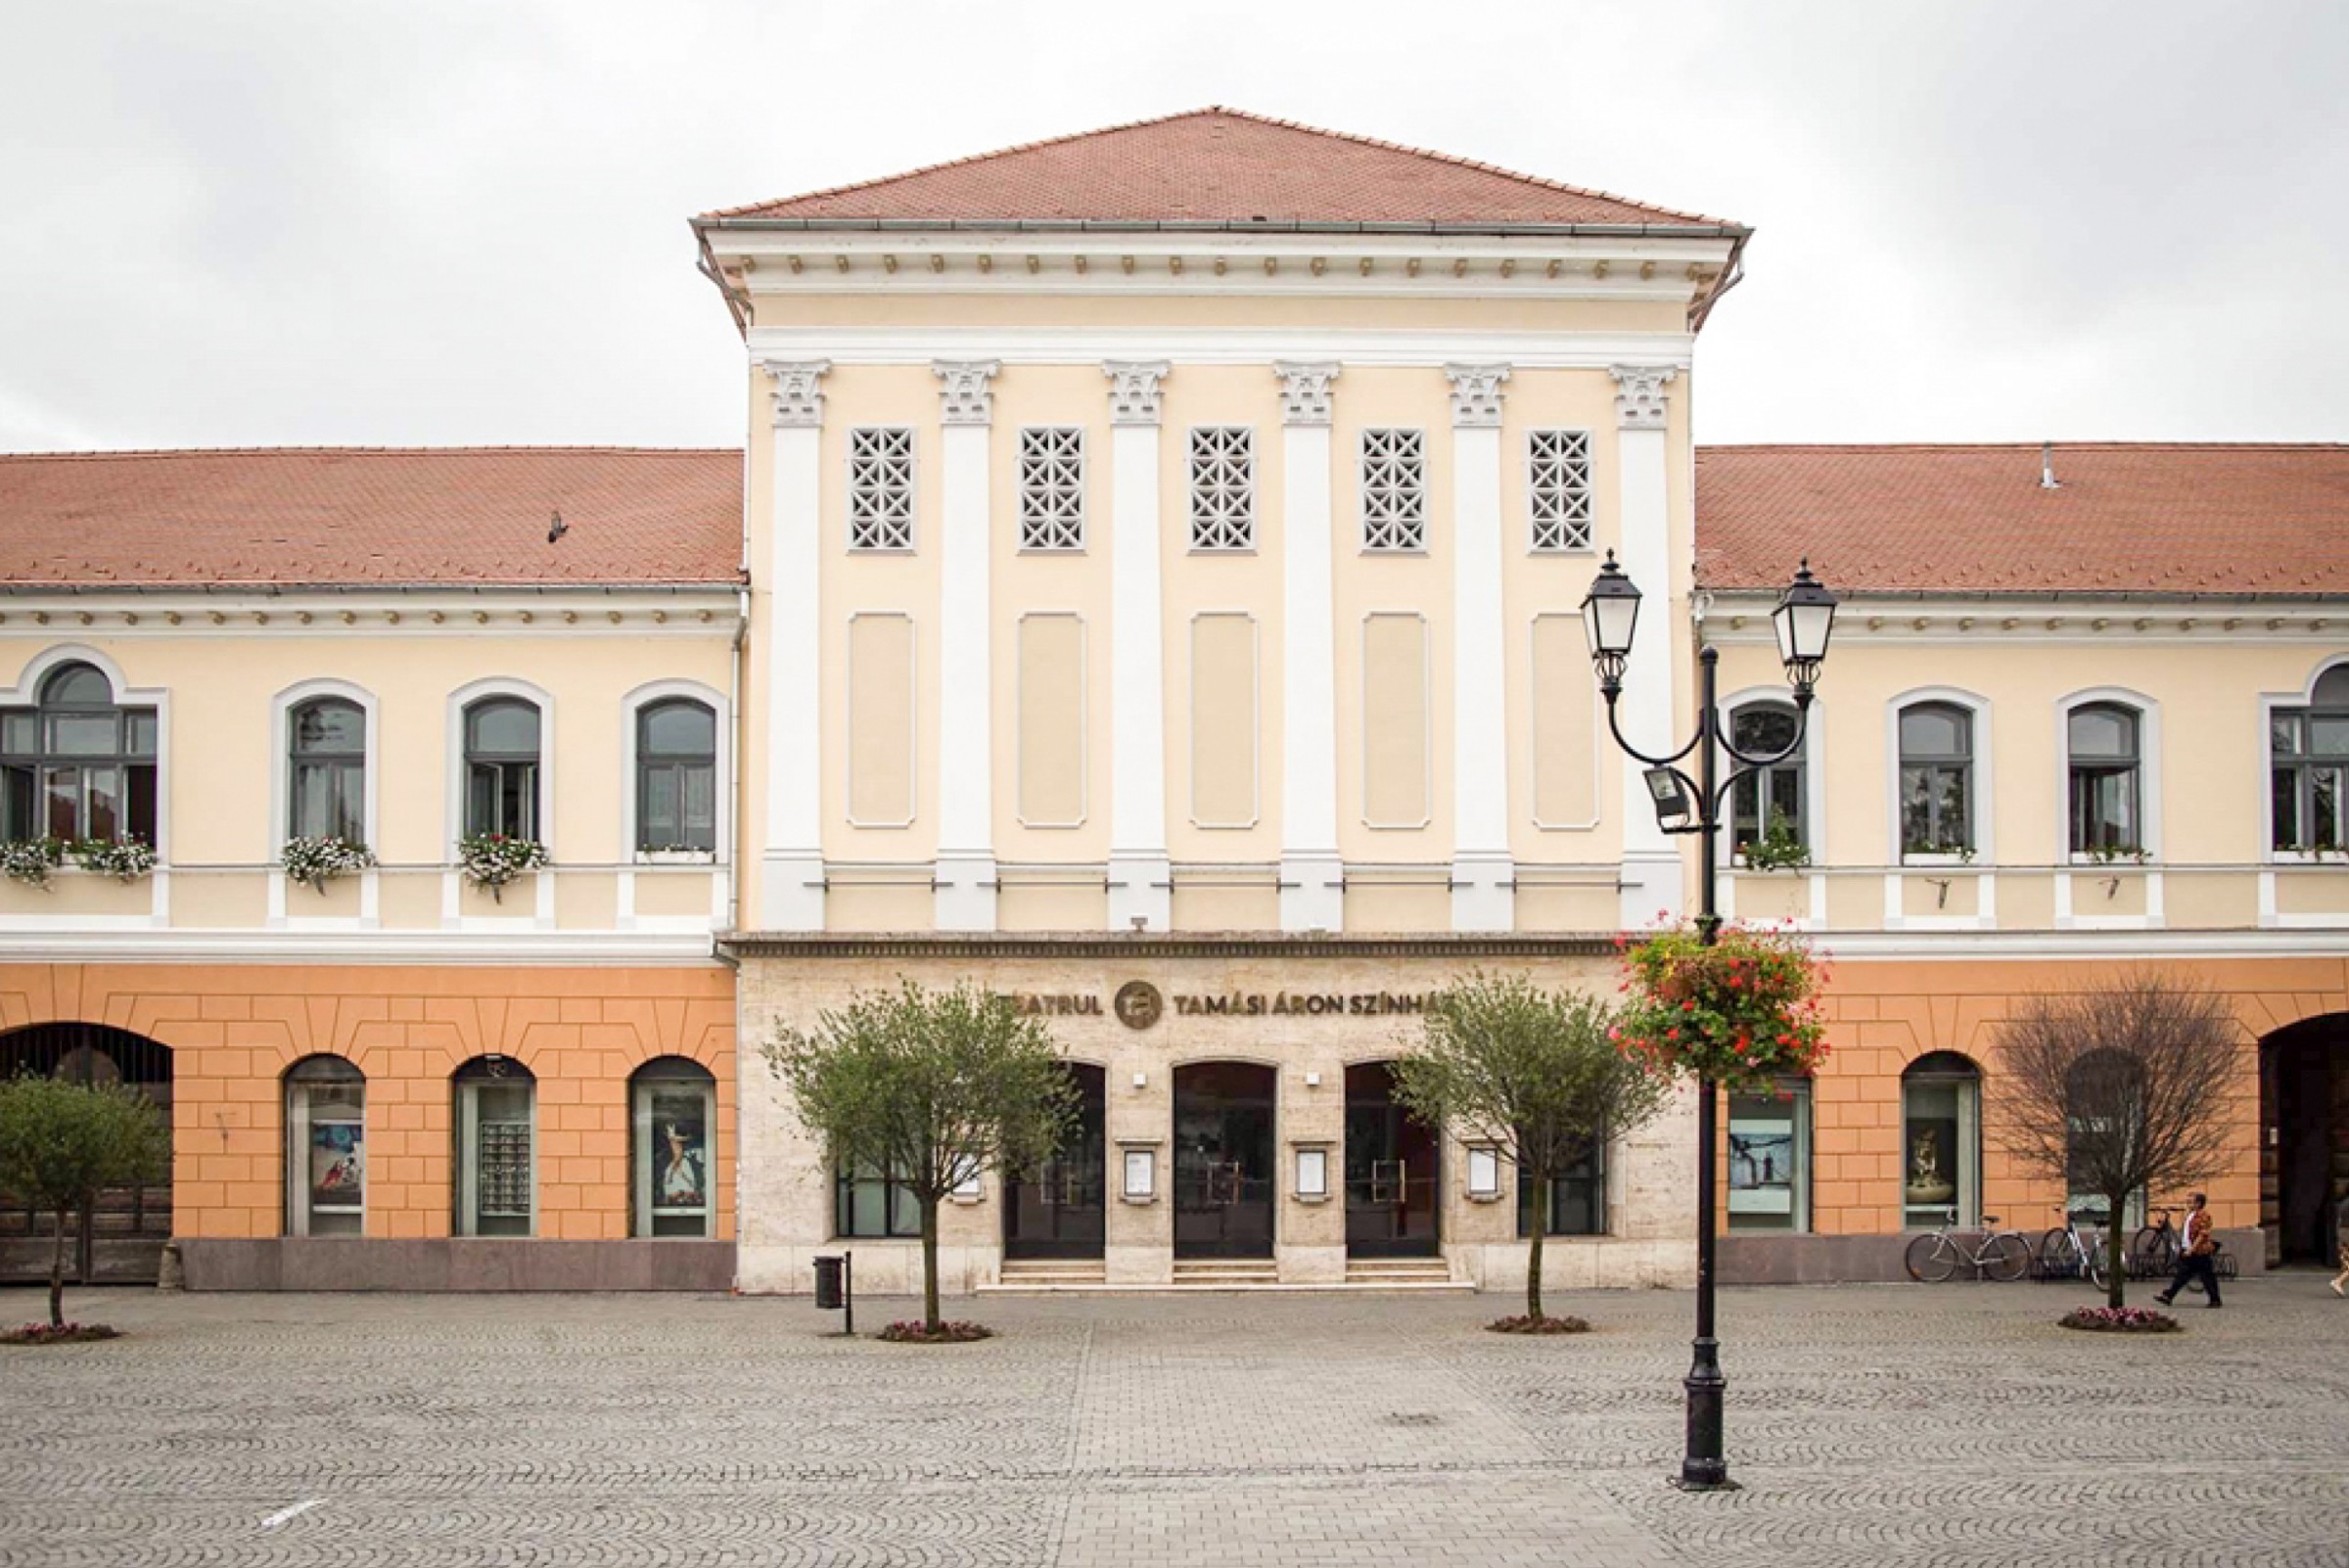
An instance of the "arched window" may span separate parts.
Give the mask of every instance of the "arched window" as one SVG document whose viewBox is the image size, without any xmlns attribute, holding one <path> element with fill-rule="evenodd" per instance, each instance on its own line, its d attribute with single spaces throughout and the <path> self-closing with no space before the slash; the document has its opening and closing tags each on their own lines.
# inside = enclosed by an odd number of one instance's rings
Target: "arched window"
<svg viewBox="0 0 2349 1568">
<path fill-rule="evenodd" d="M 542 718 L 536 705 L 523 698 L 499 696 L 480 699 L 464 709 L 463 731 L 466 782 L 464 836 L 499 835 L 520 840 L 539 840 L 538 805 Z"/>
<path fill-rule="evenodd" d="M 714 853 L 716 841 L 716 719 L 712 707 L 691 698 L 671 698 L 646 705 L 637 715 L 637 849 L 647 852 L 684 850 Z"/>
<path fill-rule="evenodd" d="M 290 782 L 288 835 L 293 838 L 329 837 L 364 844 L 367 834 L 365 806 L 366 719 L 362 708 L 347 699 L 327 696 L 296 705 L 289 716 Z"/>
<path fill-rule="evenodd" d="M 711 1130 L 714 1124 L 714 1079 L 704 1066 L 681 1057 L 662 1057 L 640 1067 L 631 1079 L 633 1144 L 633 1234 L 642 1237 L 710 1237 L 715 1214 Z"/>
<path fill-rule="evenodd" d="M 2145 847 L 2142 807 L 2142 721 L 2138 710 L 2118 703 L 2094 703 L 2073 709 L 2067 716 L 2069 849 L 2072 853 L 2137 853 Z"/>
<path fill-rule="evenodd" d="M 1939 1050 L 1916 1059 L 1903 1075 L 1903 1212 L 1905 1228 L 1929 1228 L 1948 1222 L 1966 1227 L 1980 1223 L 1980 1072 L 1973 1062 L 1958 1053 Z"/>
<path fill-rule="evenodd" d="M 1957 854 L 1974 850 L 1974 715 L 1952 703 L 1930 702 L 1906 707 L 1899 715 L 1901 847 L 1904 854 Z"/>
<path fill-rule="evenodd" d="M 0 839 L 127 840 L 156 841 L 158 722 L 155 709 L 117 707 L 108 675 L 87 663 L 59 664 L 41 682 L 33 707 L 0 710 Z"/>
<path fill-rule="evenodd" d="M 452 1078 L 456 1100 L 456 1233 L 463 1236 L 528 1236 L 535 1233 L 535 1126 L 534 1078 L 526 1066 L 506 1056 L 484 1056 L 468 1061 Z"/>
<path fill-rule="evenodd" d="M 2084 1052 L 2065 1074 L 2066 1164 L 2066 1211 L 2103 1226 L 2109 1222 L 2111 1203 L 2096 1175 L 2118 1165 L 2124 1173 L 2142 1148 L 2144 1108 L 2144 1069 L 2140 1059 L 2126 1051 L 2108 1048 Z M 2145 1194 L 2142 1186 L 2128 1194 L 2122 1222 L 2133 1230 L 2144 1222 Z"/>
<path fill-rule="evenodd" d="M 1793 845 L 1807 845 L 1805 758 L 1799 749 L 1784 760 L 1739 777 L 1731 791 L 1732 848 L 1764 842 L 1773 832 L 1790 836 Z M 1771 756 L 1785 751 L 1800 733 L 1800 722 L 1792 705 L 1768 701 L 1750 703 L 1736 709 L 1730 719 L 1731 744 L 1748 755 Z"/>
<path fill-rule="evenodd" d="M 362 1235 L 366 1175 L 363 1073 L 340 1056 L 315 1055 L 296 1063 L 285 1075 L 286 1182 L 285 1231 L 289 1236 Z"/>
<path fill-rule="evenodd" d="M 1812 1229 L 1811 1200 L 1812 1086 L 1809 1078 L 1790 1078 L 1757 1092 L 1732 1094 L 1729 1101 L 1727 1135 L 1727 1225 L 1731 1231 L 1807 1232 Z"/>
<path fill-rule="evenodd" d="M 2308 706 L 2271 712 L 2272 846 L 2277 851 L 2329 851 L 2349 847 L 2349 662 L 2328 669 L 2315 683 Z"/>
</svg>

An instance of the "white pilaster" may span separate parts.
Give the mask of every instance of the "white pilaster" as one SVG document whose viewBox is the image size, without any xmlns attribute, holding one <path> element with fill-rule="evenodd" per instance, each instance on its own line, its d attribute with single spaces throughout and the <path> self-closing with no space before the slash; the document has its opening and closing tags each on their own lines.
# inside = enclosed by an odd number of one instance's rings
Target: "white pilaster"
<svg viewBox="0 0 2349 1568">
<path fill-rule="evenodd" d="M 1500 384 L 1510 376 L 1507 365 L 1448 365 L 1453 419 L 1454 645 L 1453 746 L 1454 853 L 1451 873 L 1453 929 L 1464 932 L 1509 931 L 1514 928 L 1514 868 L 1510 848 L 1502 574 Z"/>
<path fill-rule="evenodd" d="M 996 922 L 996 864 L 992 848 L 991 753 L 990 461 L 991 399 L 989 385 L 999 361 L 936 362 L 942 382 L 942 580 L 940 627 L 940 835 L 937 854 L 935 921 L 940 930 L 992 930 Z"/>
<path fill-rule="evenodd" d="M 1163 931 L 1171 926 L 1171 866 L 1167 844 L 1163 615 L 1160 530 L 1160 383 L 1170 370 L 1166 361 L 1110 361 L 1102 367 L 1111 381 L 1112 486 L 1110 505 L 1112 614 L 1112 764 L 1108 920 L 1110 929 Z"/>
<path fill-rule="evenodd" d="M 767 614 L 758 632 L 764 647 L 765 756 L 766 799 L 758 908 L 752 918 L 761 930 L 820 931 L 825 919 L 821 797 L 820 649 L 820 449 L 823 397 L 819 382 L 830 367 L 828 360 L 764 362 L 760 366 L 769 378 L 772 429 L 766 559 L 754 564 Z"/>
<path fill-rule="evenodd" d="M 1615 366 L 1609 372 L 1618 384 L 1619 563 L 1646 596 L 1641 623 L 1626 669 L 1619 721 L 1627 739 L 1657 756 L 1674 749 L 1677 654 L 1683 631 L 1673 601 L 1666 434 L 1666 387 L 1677 375 L 1672 367 Z M 1657 823 L 1643 777 L 1644 765 L 1627 757 L 1623 764 L 1620 919 L 1627 929 L 1653 924 L 1661 911 L 1677 916 L 1685 904 L 1681 857 L 1673 839 Z"/>
<path fill-rule="evenodd" d="M 1343 929 L 1343 869 L 1337 839 L 1336 706 L 1332 542 L 1334 530 L 1331 477 L 1331 384 L 1341 368 L 1332 362 L 1275 362 L 1283 389 L 1283 473 L 1284 714 L 1280 892 L 1281 927 L 1288 932 Z"/>
</svg>

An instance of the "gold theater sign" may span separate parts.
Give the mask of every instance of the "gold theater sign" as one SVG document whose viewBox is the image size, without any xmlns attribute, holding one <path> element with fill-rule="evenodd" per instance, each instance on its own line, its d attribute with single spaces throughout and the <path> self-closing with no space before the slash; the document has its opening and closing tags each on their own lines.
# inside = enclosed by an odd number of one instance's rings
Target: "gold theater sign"
<svg viewBox="0 0 2349 1568">
<path fill-rule="evenodd" d="M 1099 1017 L 1113 1014 L 1132 1029 L 1148 1029 L 1163 1016 L 1170 1001 L 1176 1017 L 1388 1016 L 1420 1014 L 1425 1009 L 1428 992 L 1176 992 L 1165 996 L 1150 982 L 1131 981 L 1107 997 L 1097 992 L 1056 993 L 1008 993 L 1020 1013 L 1060 1017 Z"/>
</svg>

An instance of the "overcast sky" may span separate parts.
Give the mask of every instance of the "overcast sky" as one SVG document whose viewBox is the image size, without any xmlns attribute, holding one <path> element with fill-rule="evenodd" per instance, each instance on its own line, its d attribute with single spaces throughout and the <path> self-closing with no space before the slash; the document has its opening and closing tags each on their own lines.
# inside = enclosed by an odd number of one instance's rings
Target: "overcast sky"
<svg viewBox="0 0 2349 1568">
<path fill-rule="evenodd" d="M 2349 438 L 2349 6 L 2315 4 L 1676 5 L 1543 0 L 1514 4 L 921 0 L 606 3 L 89 0 L 8 7 L 0 90 L 0 449 L 308 443 L 740 443 L 740 345 L 714 290 L 696 274 L 686 216 L 1069 131 L 1217 103 L 1444 151 L 1756 225 L 1746 283 L 1722 303 L 1697 346 L 1702 439 Z"/>
</svg>

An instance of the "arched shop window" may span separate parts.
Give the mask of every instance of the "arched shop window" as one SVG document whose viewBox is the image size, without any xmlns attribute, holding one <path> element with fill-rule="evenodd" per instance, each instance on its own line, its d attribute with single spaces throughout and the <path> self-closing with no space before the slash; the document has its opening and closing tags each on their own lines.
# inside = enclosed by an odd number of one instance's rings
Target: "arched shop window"
<svg viewBox="0 0 2349 1568">
<path fill-rule="evenodd" d="M 0 839 L 136 840 L 156 843 L 158 720 L 156 709 L 116 707 L 108 675 L 87 663 L 62 663 L 41 681 L 35 707 L 0 711 Z"/>
<path fill-rule="evenodd" d="M 1784 1079 L 1761 1092 L 1733 1094 L 1729 1101 L 1727 1138 L 1727 1225 L 1731 1231 L 1807 1232 L 1811 1230 L 1812 1084 L 1808 1078 Z"/>
<path fill-rule="evenodd" d="M 1903 1227 L 1920 1230 L 1951 1222 L 1966 1227 L 1980 1223 L 1980 1071 L 1969 1059 L 1956 1052 L 1937 1051 L 1918 1058 L 1903 1075 Z"/>
<path fill-rule="evenodd" d="M 506 1056 L 484 1056 L 466 1063 L 452 1078 L 456 1100 L 456 1233 L 465 1236 L 529 1236 L 535 1232 L 535 1123 L 534 1079 L 526 1066 Z"/>
<path fill-rule="evenodd" d="M 2130 1107 L 2140 1105 L 2143 1091 L 2143 1068 L 2137 1057 L 2115 1048 L 2085 1052 L 2066 1072 L 2067 1127 L 2066 1213 L 2085 1216 L 2099 1227 L 2109 1223 L 2110 1198 L 2082 1171 L 2085 1151 L 2115 1138 L 2125 1149 L 2134 1133 L 2126 1121 Z M 2142 1187 L 2128 1195 L 2122 1222 L 2132 1230 L 2145 1222 L 2145 1193 Z M 2118 1126 L 2108 1118 L 2116 1110 L 2123 1114 Z"/>
<path fill-rule="evenodd" d="M 296 1063 L 285 1075 L 286 1184 L 286 1234 L 293 1236 L 362 1235 L 366 1177 L 364 1107 L 365 1080 L 359 1069 L 340 1056 L 316 1055 Z"/>
<path fill-rule="evenodd" d="M 681 1057 L 662 1057 L 640 1067 L 631 1079 L 633 1144 L 633 1234 L 642 1237 L 708 1237 L 713 1234 L 714 1211 L 711 1131 L 714 1124 L 714 1079 L 705 1067 Z"/>
</svg>

